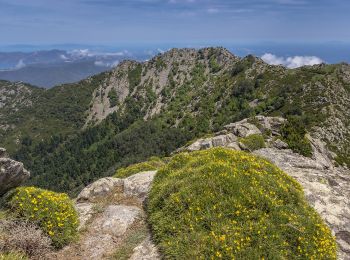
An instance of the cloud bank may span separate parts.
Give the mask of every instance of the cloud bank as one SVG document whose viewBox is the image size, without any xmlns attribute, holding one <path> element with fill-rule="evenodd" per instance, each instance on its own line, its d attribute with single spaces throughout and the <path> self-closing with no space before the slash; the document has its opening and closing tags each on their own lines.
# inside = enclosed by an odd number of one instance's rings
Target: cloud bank
<svg viewBox="0 0 350 260">
<path fill-rule="evenodd" d="M 271 65 L 282 65 L 288 68 L 297 68 L 303 66 L 310 65 L 314 65 L 324 63 L 324 62 L 321 58 L 314 56 L 296 56 L 284 58 L 285 57 L 279 57 L 273 54 L 269 53 L 265 53 L 261 58 L 267 63 Z"/>
</svg>

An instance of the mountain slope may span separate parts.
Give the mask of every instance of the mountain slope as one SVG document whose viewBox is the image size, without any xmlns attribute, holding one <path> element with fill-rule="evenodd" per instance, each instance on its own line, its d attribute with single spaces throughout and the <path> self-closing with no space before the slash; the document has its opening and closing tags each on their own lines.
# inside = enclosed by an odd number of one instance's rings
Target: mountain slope
<svg viewBox="0 0 350 260">
<path fill-rule="evenodd" d="M 53 123 L 55 131 L 48 131 L 44 128 L 36 134 L 44 137 L 43 142 L 25 143 L 15 153 L 17 159 L 22 160 L 33 173 L 32 183 L 53 189 L 75 192 L 85 185 L 99 177 L 107 175 L 116 168 L 133 163 L 154 155 L 164 156 L 196 137 L 218 130 L 224 125 L 248 117 L 260 114 L 267 115 L 295 116 L 313 134 L 325 140 L 338 155 L 337 159 L 339 163 L 344 163 L 349 157 L 349 106 L 350 66 L 345 64 L 333 65 L 321 65 L 290 70 L 279 66 L 269 66 L 258 58 L 251 56 L 239 58 L 222 48 L 208 48 L 200 50 L 186 49 L 174 49 L 143 63 L 125 61 L 113 70 L 88 79 L 76 84 L 57 87 L 43 93 L 53 93 L 47 100 L 48 111 L 60 111 L 53 114 L 57 120 Z M 51 119 L 50 113 L 41 114 L 36 110 L 30 113 L 40 122 L 41 118 Z M 51 135 L 63 133 L 63 138 L 47 138 Z M 59 127 L 61 122 L 66 123 L 63 132 Z M 39 101 L 34 107 L 38 109 Z M 41 134 L 44 129 L 47 135 Z"/>
<path fill-rule="evenodd" d="M 97 76 L 74 84 L 67 84 L 46 90 L 21 83 L 12 83 L 5 81 L 0 81 L 0 91 L 3 105 L 0 108 L 0 116 L 1 120 L 0 133 L 2 138 L 0 140 L 1 145 L 5 146 L 11 154 L 20 147 L 21 142 L 31 143 L 35 144 L 54 135 L 66 135 L 70 133 L 78 131 L 84 125 L 85 119 L 85 113 L 88 108 L 92 93 L 99 81 L 99 77 Z"/>
</svg>

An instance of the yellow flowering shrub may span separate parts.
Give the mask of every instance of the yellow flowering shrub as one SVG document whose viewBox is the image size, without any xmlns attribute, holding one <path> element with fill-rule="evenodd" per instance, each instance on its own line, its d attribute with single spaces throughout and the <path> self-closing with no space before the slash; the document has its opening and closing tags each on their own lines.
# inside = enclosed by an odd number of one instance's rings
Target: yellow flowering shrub
<svg viewBox="0 0 350 260">
<path fill-rule="evenodd" d="M 330 231 L 314 209 L 309 206 L 305 199 L 301 185 L 278 168 L 269 162 L 248 153 L 219 148 L 176 155 L 167 166 L 159 170 L 154 180 L 150 194 L 148 205 L 149 221 L 157 244 L 166 259 L 336 259 L 336 242 Z"/>
<path fill-rule="evenodd" d="M 125 178 L 143 171 L 148 171 L 157 170 L 166 164 L 165 163 L 164 161 L 157 157 L 151 157 L 148 161 L 135 164 L 131 165 L 127 167 L 118 169 L 115 174 L 114 177 L 119 178 Z"/>
<path fill-rule="evenodd" d="M 10 208 L 17 216 L 39 225 L 43 231 L 49 235 L 55 247 L 59 248 L 65 245 L 74 239 L 77 234 L 78 222 L 78 215 L 69 196 L 63 193 L 58 193 L 34 187 L 19 187 L 12 193 L 7 204 Z"/>
</svg>

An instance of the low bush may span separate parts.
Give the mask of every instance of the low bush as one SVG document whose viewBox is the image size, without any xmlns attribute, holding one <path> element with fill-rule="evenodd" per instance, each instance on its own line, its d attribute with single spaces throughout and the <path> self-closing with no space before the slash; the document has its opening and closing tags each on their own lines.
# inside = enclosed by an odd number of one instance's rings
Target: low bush
<svg viewBox="0 0 350 260">
<path fill-rule="evenodd" d="M 311 157 L 312 155 L 312 149 L 311 145 L 309 141 L 305 136 L 306 132 L 306 129 L 304 124 L 300 118 L 301 117 L 295 116 L 290 116 L 286 122 L 282 125 L 281 130 L 281 134 L 283 138 L 283 139 L 293 151 L 298 153 L 307 157 Z"/>
<path fill-rule="evenodd" d="M 155 241 L 166 259 L 336 259 L 336 245 L 335 240 L 330 231 L 313 208 L 308 205 L 304 197 L 302 187 L 297 182 L 275 166 L 265 160 L 247 153 L 220 148 L 216 148 L 207 150 L 176 155 L 166 166 L 159 170 L 154 180 L 147 207 L 149 218 Z"/>
<path fill-rule="evenodd" d="M 6 252 L 7 256 L 11 260 L 10 256 L 14 254 L 13 252 L 18 252 L 33 259 L 43 259 L 46 254 L 50 252 L 51 246 L 51 239 L 42 232 L 42 230 L 32 223 L 23 222 L 23 221 L 4 220 L 0 220 L 0 252 Z M 14 259 L 18 259 L 14 257 Z"/>
<path fill-rule="evenodd" d="M 260 134 L 253 134 L 243 138 L 239 138 L 239 141 L 242 143 L 251 151 L 257 150 L 262 148 L 266 147 L 264 137 Z"/>
<path fill-rule="evenodd" d="M 157 170 L 165 165 L 164 161 L 157 157 L 151 157 L 149 161 L 139 163 L 131 165 L 127 167 L 118 169 L 115 174 L 114 177 L 119 178 L 125 178 L 140 172 L 144 171 L 148 171 Z"/>
<path fill-rule="evenodd" d="M 71 242 L 77 236 L 78 220 L 78 216 L 75 210 L 72 202 L 66 194 L 61 193 L 57 193 L 50 191 L 33 187 L 19 187 L 11 193 L 7 204 L 11 211 L 18 217 L 38 225 L 52 240 L 54 246 L 59 248 Z"/>
</svg>

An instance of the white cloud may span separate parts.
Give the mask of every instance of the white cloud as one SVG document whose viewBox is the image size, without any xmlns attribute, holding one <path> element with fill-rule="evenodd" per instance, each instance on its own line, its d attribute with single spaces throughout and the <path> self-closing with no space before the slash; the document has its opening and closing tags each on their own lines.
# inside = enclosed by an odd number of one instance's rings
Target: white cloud
<svg viewBox="0 0 350 260">
<path fill-rule="evenodd" d="M 20 61 L 16 64 L 15 69 L 20 69 L 25 67 L 27 65 L 23 62 L 22 58 L 21 60 L 18 60 Z"/>
<path fill-rule="evenodd" d="M 95 63 L 94 61 L 95 66 L 106 67 L 112 67 L 110 68 L 117 66 L 119 63 L 119 61 L 117 60 L 113 62 L 112 62 L 95 61 Z"/>
<path fill-rule="evenodd" d="M 116 52 L 99 52 L 91 51 L 88 49 L 78 49 L 68 52 L 73 58 L 80 58 L 91 57 L 102 56 L 106 57 L 115 56 L 131 56 L 132 54 L 127 50 Z"/>
<path fill-rule="evenodd" d="M 282 65 L 288 68 L 297 68 L 303 66 L 310 65 L 314 65 L 323 63 L 324 61 L 318 57 L 314 56 L 296 56 L 284 58 L 285 57 L 279 57 L 273 54 L 269 53 L 265 53 L 261 58 L 267 63 L 271 65 Z"/>
</svg>

